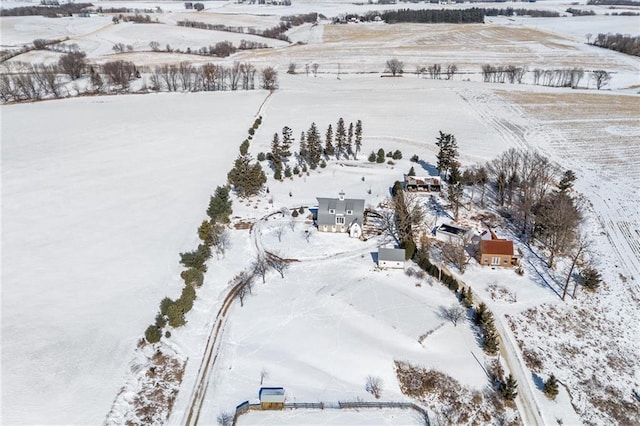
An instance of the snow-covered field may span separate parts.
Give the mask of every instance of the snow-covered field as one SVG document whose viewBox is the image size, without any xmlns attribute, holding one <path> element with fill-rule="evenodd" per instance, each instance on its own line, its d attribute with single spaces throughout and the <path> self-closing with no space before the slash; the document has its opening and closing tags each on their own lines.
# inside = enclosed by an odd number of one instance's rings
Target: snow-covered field
<svg viewBox="0 0 640 426">
<path fill-rule="evenodd" d="M 398 55 L 412 72 L 416 64 L 460 62 L 470 68 L 497 61 L 533 61 L 549 68 L 576 63 L 588 69 L 598 65 L 617 72 L 610 86 L 615 89 L 638 85 L 639 59 L 581 44 L 587 18 L 515 19 L 478 27 L 402 26 L 384 31 L 385 25 L 300 27 L 293 30 L 307 45 L 240 53 L 240 58 L 278 66 L 281 86 L 262 107 L 263 122 L 252 143 L 251 152 L 268 151 L 272 134 L 289 125 L 296 137 L 314 121 L 322 133 L 341 116 L 348 122 L 362 119 L 365 137 L 360 161 L 346 161 L 282 183 L 269 181 L 270 194 L 234 205 L 234 215 L 251 221 L 283 207 L 311 206 L 317 196 L 335 196 L 340 189 L 375 206 L 387 196 L 389 187 L 409 169 L 411 154 L 435 163 L 435 139 L 440 129 L 457 135 L 463 166 L 484 161 L 511 147 L 535 147 L 579 176 L 576 186 L 592 204 L 590 223 L 606 285 L 597 299 L 584 296 L 562 305 L 553 290 L 541 284 L 531 264 L 522 278 L 509 271 L 490 271 L 471 266 L 462 278 L 501 315 L 508 314 L 513 321 L 514 348 L 545 351 L 544 371 L 554 370 L 572 394 L 562 391 L 556 403 L 545 399 L 528 367 L 520 385 L 529 387 L 545 422 L 609 421 L 606 415 L 592 414 L 587 389 L 595 384 L 578 380 L 571 365 L 558 362 L 563 335 L 584 340 L 579 362 L 584 374 L 600 370 L 628 400 L 640 382 L 639 343 L 638 281 L 640 277 L 639 118 L 638 95 L 484 84 L 477 78 L 435 81 L 411 76 L 393 79 L 355 73 L 382 71 L 387 58 Z M 0 107 L 2 130 L 2 424 L 101 424 L 126 378 L 137 342 L 153 319 L 163 296 L 176 297 L 180 291 L 178 252 L 194 249 L 210 193 L 224 181 L 242 140 L 267 95 L 266 91 L 90 97 Z M 393 360 L 403 360 L 442 371 L 474 390 L 488 385 L 482 365 L 484 356 L 467 321 L 454 327 L 437 316 L 438 308 L 455 303 L 452 294 L 441 285 L 409 278 L 400 271 L 377 271 L 371 255 L 380 241 L 359 242 L 342 235 L 313 234 L 308 244 L 300 233 L 309 226 L 301 216 L 291 231 L 289 219 L 276 217 L 256 226 L 257 237 L 246 230 L 232 231 L 232 246 L 225 259 L 213 260 L 186 327 L 175 331 L 169 342 L 188 362 L 171 423 L 181 423 L 214 316 L 230 279 L 249 264 L 255 252 L 255 237 L 268 249 L 296 259 L 283 278 L 272 271 L 245 301 L 232 307 L 200 421 L 207 424 L 242 401 L 256 399 L 262 369 L 270 372 L 265 384 L 286 386 L 289 401 L 307 402 L 372 399 L 363 386 L 369 374 L 384 378 L 383 399 L 406 401 L 395 378 Z M 184 12 L 181 3 L 163 3 L 162 25 L 110 24 L 110 18 L 1 18 L 2 46 L 16 45 L 40 38 L 70 36 L 95 60 L 111 59 L 111 44 L 122 41 L 142 48 L 155 38 L 179 48 L 230 39 L 237 34 L 171 27 L 170 21 Z M 249 413 L 239 424 L 410 424 L 416 421 L 412 412 L 399 410 L 365 412 L 321 412 Z M 207 11 L 229 16 L 227 25 L 268 25 L 272 18 L 243 15 L 304 13 L 317 10 L 329 16 L 363 7 L 343 2 L 300 2 L 293 7 L 253 7 L 225 2 L 207 2 Z M 543 321 L 552 310 L 556 317 L 579 318 L 583 304 L 597 313 L 592 324 L 604 324 L 618 357 L 600 357 L 586 336 L 571 330 L 547 340 Z M 638 17 L 597 16 L 588 32 L 632 32 Z M 402 151 L 405 157 L 393 166 L 366 163 L 368 153 L 379 148 Z M 319 77 L 284 74 L 290 62 L 320 62 Z M 488 286 L 495 283 L 509 289 L 516 301 L 494 299 Z M 154 7 L 157 3 L 103 2 L 106 7 Z M 133 52 L 126 60 L 157 61 Z M 566 8 L 568 3 L 537 2 L 545 7 Z M 273 231 L 282 225 L 285 230 L 281 243 Z M 337 69 L 353 73 L 336 78 Z M 614 361 L 626 366 L 624 377 Z M 419 337 L 433 331 L 420 345 Z"/>
</svg>

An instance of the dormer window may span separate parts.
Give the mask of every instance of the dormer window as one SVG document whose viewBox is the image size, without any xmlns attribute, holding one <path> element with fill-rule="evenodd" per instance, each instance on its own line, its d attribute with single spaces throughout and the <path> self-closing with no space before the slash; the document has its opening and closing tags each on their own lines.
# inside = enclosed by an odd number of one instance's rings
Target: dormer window
<svg viewBox="0 0 640 426">
<path fill-rule="evenodd" d="M 329 209 L 329 213 L 331 214 L 335 214 L 335 209 Z"/>
<path fill-rule="evenodd" d="M 353 211 L 351 210 L 347 210 L 346 213 L 348 215 L 352 215 L 353 213 Z"/>
</svg>

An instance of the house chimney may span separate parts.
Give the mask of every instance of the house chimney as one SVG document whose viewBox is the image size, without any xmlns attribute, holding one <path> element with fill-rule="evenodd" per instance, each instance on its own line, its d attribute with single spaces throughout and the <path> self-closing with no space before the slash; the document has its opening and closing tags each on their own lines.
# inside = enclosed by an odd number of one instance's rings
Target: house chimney
<svg viewBox="0 0 640 426">
<path fill-rule="evenodd" d="M 339 194 L 339 200 L 343 201 L 345 199 L 345 195 L 344 191 L 341 191 Z"/>
</svg>

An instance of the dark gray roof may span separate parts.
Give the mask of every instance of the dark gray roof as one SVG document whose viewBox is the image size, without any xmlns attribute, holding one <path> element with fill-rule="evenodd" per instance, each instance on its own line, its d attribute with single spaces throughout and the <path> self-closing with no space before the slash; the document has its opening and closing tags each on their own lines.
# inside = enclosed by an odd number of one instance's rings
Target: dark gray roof
<svg viewBox="0 0 640 426">
<path fill-rule="evenodd" d="M 383 261 L 405 261 L 405 249 L 386 248 L 380 247 L 378 250 L 378 262 Z"/>
</svg>

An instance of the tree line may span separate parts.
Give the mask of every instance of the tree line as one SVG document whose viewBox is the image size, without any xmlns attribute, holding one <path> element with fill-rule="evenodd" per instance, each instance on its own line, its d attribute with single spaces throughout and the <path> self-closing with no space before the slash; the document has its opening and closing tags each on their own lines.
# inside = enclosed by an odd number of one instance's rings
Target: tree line
<svg viewBox="0 0 640 426">
<path fill-rule="evenodd" d="M 0 8 L 0 16 L 43 16 L 47 17 L 72 16 L 72 14 L 82 12 L 89 8 L 93 7 L 93 3 L 73 3 L 69 2 L 69 3 L 29 6 L 25 6 L 13 8 Z"/>
<path fill-rule="evenodd" d="M 65 97 L 83 94 L 125 93 L 130 91 L 132 81 L 144 78 L 139 92 L 160 91 L 173 92 L 177 91 L 196 92 L 202 91 L 253 90 L 257 88 L 256 77 L 260 76 L 260 87 L 267 90 L 274 90 L 278 87 L 277 71 L 270 66 L 259 71 L 250 63 L 234 62 L 230 67 L 210 63 L 197 66 L 184 62 L 174 65 L 161 65 L 140 70 L 133 62 L 120 60 L 107 62 L 102 65 L 91 65 L 87 63 L 85 52 L 75 51 L 62 56 L 57 64 L 20 64 L 18 69 L 0 74 L 0 100 L 5 103 Z M 86 79 L 88 84 L 81 85 L 73 83 L 80 79 Z"/>
<path fill-rule="evenodd" d="M 584 69 L 577 67 L 572 68 L 552 69 L 546 69 L 536 68 L 531 71 L 533 76 L 533 84 L 554 87 L 565 87 L 578 88 L 580 81 L 584 78 L 585 74 Z M 509 64 L 505 66 L 498 65 L 485 64 L 481 67 L 483 82 L 500 83 L 522 84 L 525 76 L 529 71 L 527 66 L 517 66 Z M 605 70 L 592 70 L 590 74 L 598 90 L 604 87 L 610 81 L 611 77 L 610 73 Z"/>
<path fill-rule="evenodd" d="M 241 26 L 228 26 L 221 24 L 211 24 L 203 22 L 188 20 L 177 21 L 178 26 L 218 31 L 223 31 L 254 35 L 291 42 L 289 39 L 284 33 L 293 27 L 292 22 L 282 22 L 276 26 L 268 29 L 260 30 L 250 27 L 246 28 Z"/>
<path fill-rule="evenodd" d="M 640 56 L 640 36 L 634 36 L 619 34 L 620 33 L 614 34 L 609 33 L 607 34 L 599 33 L 593 40 L 592 45 L 608 49 L 635 56 Z"/>
</svg>

